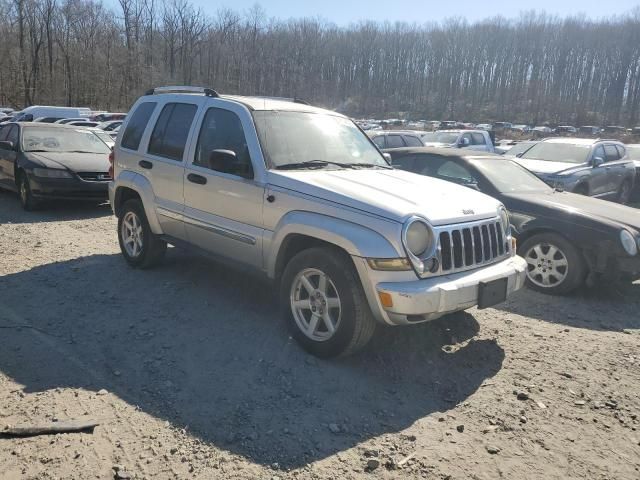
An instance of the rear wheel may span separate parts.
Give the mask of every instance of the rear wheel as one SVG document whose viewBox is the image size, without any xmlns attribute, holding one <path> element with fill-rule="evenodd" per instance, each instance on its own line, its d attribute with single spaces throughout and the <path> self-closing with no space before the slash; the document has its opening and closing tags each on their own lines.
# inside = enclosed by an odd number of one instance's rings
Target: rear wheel
<svg viewBox="0 0 640 480">
<path fill-rule="evenodd" d="M 545 293 L 557 295 L 568 293 L 583 285 L 586 274 L 586 264 L 579 251 L 562 236 L 552 233 L 543 233 L 531 237 L 522 244 L 520 250 L 527 263 L 527 285 L 533 289 Z"/>
<path fill-rule="evenodd" d="M 630 180 L 625 180 L 621 185 L 618 192 L 618 202 L 624 205 L 628 204 L 631 198 L 632 188 Z"/>
<path fill-rule="evenodd" d="M 26 173 L 22 172 L 19 178 L 19 197 L 22 208 L 27 211 L 32 211 L 38 208 L 38 202 L 33 196 L 31 189 L 30 184 L 28 177 Z"/>
<path fill-rule="evenodd" d="M 361 349 L 369 342 L 376 328 L 376 324 L 369 307 L 358 276 L 350 260 L 345 254 L 330 248 L 312 248 L 299 253 L 290 260 L 283 273 L 280 290 L 281 304 L 285 318 L 292 335 L 306 351 L 320 357 L 332 357 L 351 354 Z"/>
<path fill-rule="evenodd" d="M 118 222 L 118 235 L 121 251 L 126 261 L 133 267 L 148 268 L 153 267 L 161 261 L 166 251 L 167 246 L 166 242 L 152 232 L 149 226 L 141 201 L 136 199 L 126 201 L 123 207 Z"/>
</svg>

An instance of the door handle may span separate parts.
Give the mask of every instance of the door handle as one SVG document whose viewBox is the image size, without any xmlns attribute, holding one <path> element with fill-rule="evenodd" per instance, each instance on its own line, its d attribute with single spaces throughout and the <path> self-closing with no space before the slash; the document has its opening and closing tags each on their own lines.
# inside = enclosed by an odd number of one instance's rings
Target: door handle
<svg viewBox="0 0 640 480">
<path fill-rule="evenodd" d="M 153 163 L 149 161 L 145 160 L 141 160 L 140 162 L 139 160 L 139 166 L 146 169 L 152 169 L 153 167 Z"/>
<path fill-rule="evenodd" d="M 188 174 L 187 178 L 190 182 L 201 185 L 206 185 L 207 181 L 206 177 L 192 173 L 191 173 L 189 174 Z"/>
</svg>

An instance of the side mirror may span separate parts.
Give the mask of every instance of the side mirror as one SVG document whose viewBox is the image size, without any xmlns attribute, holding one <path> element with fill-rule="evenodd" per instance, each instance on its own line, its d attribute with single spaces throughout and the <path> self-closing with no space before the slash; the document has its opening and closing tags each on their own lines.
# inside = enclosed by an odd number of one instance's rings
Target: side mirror
<svg viewBox="0 0 640 480">
<path fill-rule="evenodd" d="M 605 160 L 601 157 L 598 156 L 593 158 L 593 165 L 594 167 L 598 167 L 605 163 Z"/>
<path fill-rule="evenodd" d="M 383 156 L 388 163 L 391 164 L 392 162 L 392 156 L 388 153 L 385 152 L 384 154 L 383 152 Z"/>
<path fill-rule="evenodd" d="M 0 149 L 8 150 L 11 151 L 15 151 L 16 149 L 14 144 L 10 141 L 0 141 Z"/>
<path fill-rule="evenodd" d="M 460 149 L 461 148 L 466 147 L 470 145 L 470 142 L 468 138 L 463 138 L 459 141 L 458 145 Z"/>
<path fill-rule="evenodd" d="M 253 178 L 253 170 L 250 164 L 244 164 L 239 162 L 236 154 L 234 151 L 222 149 L 212 150 L 209 156 L 209 165 L 211 169 L 221 172 L 239 176 L 245 178 Z"/>
</svg>

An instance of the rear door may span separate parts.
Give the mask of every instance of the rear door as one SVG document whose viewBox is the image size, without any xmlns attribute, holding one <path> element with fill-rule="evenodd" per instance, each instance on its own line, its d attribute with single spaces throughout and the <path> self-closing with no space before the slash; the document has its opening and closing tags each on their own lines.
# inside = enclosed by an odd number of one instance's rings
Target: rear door
<svg viewBox="0 0 640 480">
<path fill-rule="evenodd" d="M 488 151 L 489 149 L 486 140 L 485 136 L 481 133 L 471 133 L 471 145 L 469 149 L 479 151 Z"/>
<path fill-rule="evenodd" d="M 610 195 L 617 194 L 625 177 L 626 170 L 624 161 L 621 161 L 621 156 L 615 144 L 605 144 L 604 148 L 605 156 L 605 168 L 607 175 L 607 194 Z"/>
<path fill-rule="evenodd" d="M 263 204 L 265 193 L 265 185 L 254 178 L 256 161 L 263 161 L 259 149 L 259 144 L 251 118 L 242 105 L 212 100 L 204 112 L 193 141 L 184 175 L 184 191 L 185 201 L 184 220 L 188 238 L 190 242 L 217 255 L 262 269 Z M 226 152 L 224 157 L 219 156 L 221 152 Z"/>
<path fill-rule="evenodd" d="M 608 173 L 606 169 L 606 156 L 603 145 L 598 145 L 593 152 L 591 159 L 591 164 L 592 164 L 589 182 L 589 195 L 594 196 L 601 196 L 606 194 L 608 190 Z M 602 158 L 605 162 L 600 165 L 596 165 L 595 158 Z"/>
</svg>

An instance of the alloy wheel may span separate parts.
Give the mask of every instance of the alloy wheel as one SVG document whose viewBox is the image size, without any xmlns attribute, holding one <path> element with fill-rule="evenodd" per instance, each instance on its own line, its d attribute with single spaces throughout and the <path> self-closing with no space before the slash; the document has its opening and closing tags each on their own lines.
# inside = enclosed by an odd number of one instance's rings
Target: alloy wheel
<svg viewBox="0 0 640 480">
<path fill-rule="evenodd" d="M 143 231 L 141 222 L 138 216 L 135 212 L 130 211 L 125 214 L 122 223 L 121 232 L 121 236 L 124 247 L 128 255 L 133 258 L 138 257 L 141 253 L 144 245 L 143 240 Z"/>
<path fill-rule="evenodd" d="M 334 283 L 327 274 L 318 269 L 310 268 L 298 273 L 292 283 L 290 293 L 290 303 L 293 316 L 298 327 L 309 339 L 316 341 L 327 341 L 336 333 L 341 320 L 342 308 L 340 298 Z"/>
<path fill-rule="evenodd" d="M 569 264 L 566 255 L 557 246 L 546 243 L 540 243 L 533 246 L 526 252 L 525 256 L 528 266 L 527 271 L 527 275 L 530 281 L 541 288 L 551 288 L 556 287 L 563 283 L 566 279 L 569 271 Z"/>
</svg>

